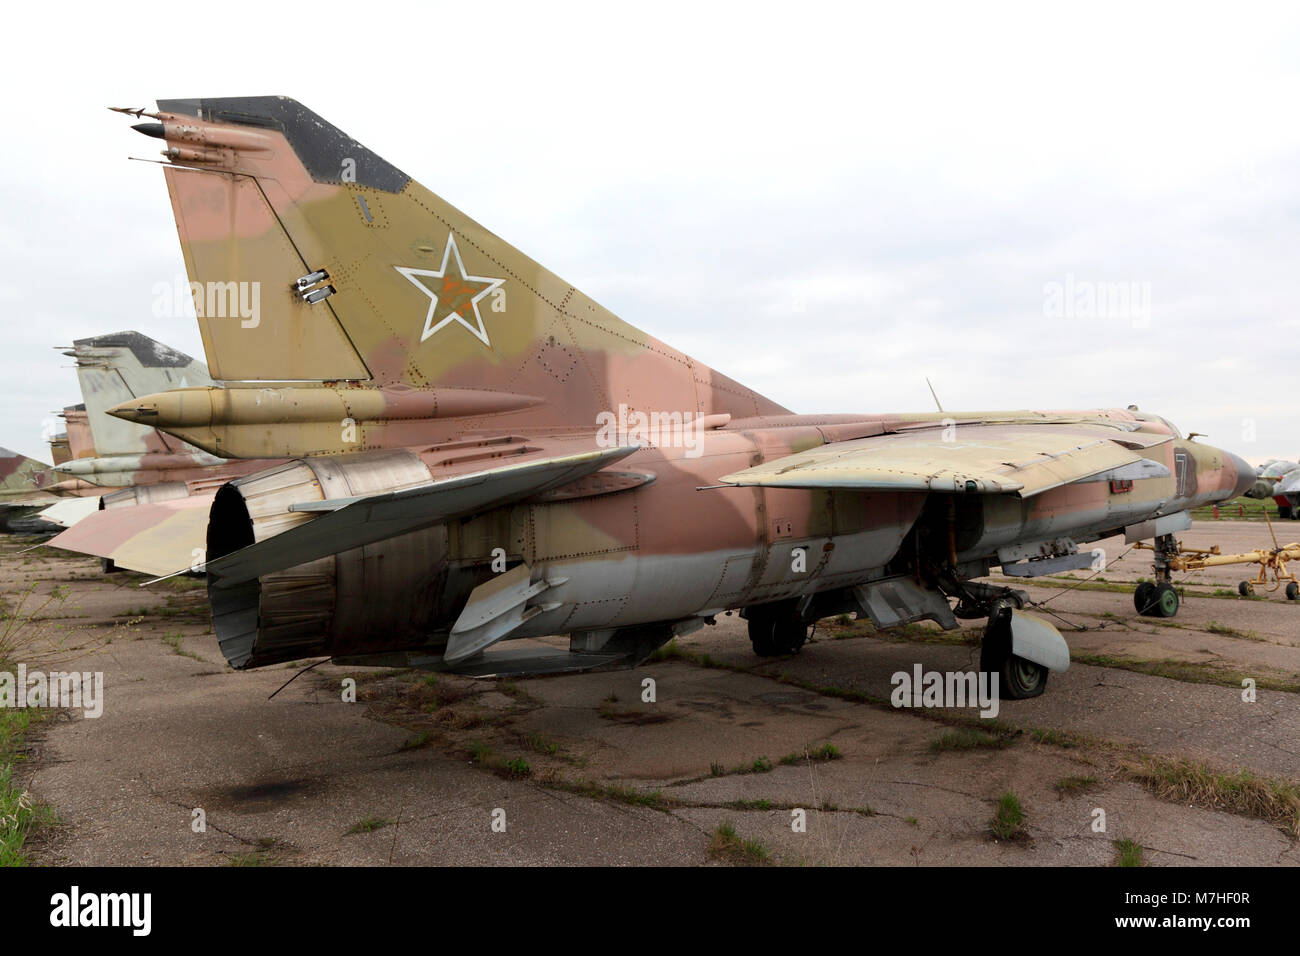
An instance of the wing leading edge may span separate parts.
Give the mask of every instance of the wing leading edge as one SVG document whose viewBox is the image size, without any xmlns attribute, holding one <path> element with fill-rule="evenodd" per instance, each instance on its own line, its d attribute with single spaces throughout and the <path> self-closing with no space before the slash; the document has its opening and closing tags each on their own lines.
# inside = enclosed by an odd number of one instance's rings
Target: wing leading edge
<svg viewBox="0 0 1300 956">
<path fill-rule="evenodd" d="M 1134 447 L 1151 447 L 1169 441 L 1169 436 L 1128 433 L 1117 434 L 1112 426 L 1081 424 L 1065 428 L 1032 424 L 966 424 L 880 435 L 825 445 L 721 477 L 722 484 L 812 489 L 842 488 L 867 490 L 951 492 L 977 494 L 1013 493 L 1027 498 L 1069 483 L 1088 479 L 1169 477 L 1168 468 L 1141 455 Z"/>
</svg>

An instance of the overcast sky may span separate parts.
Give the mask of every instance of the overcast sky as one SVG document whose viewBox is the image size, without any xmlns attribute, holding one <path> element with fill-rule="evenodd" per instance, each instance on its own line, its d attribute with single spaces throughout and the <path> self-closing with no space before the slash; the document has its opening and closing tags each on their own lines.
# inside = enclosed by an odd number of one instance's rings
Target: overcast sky
<svg viewBox="0 0 1300 956">
<path fill-rule="evenodd" d="M 799 412 L 930 411 L 929 376 L 947 410 L 1139 405 L 1252 460 L 1300 456 L 1300 122 L 1300 16 L 1292 5 L 987 4 L 608 4 L 368 3 L 200 4 L 9 5 L 1 70 L 5 168 L 0 236 L 0 305 L 5 313 L 0 365 L 0 444 L 48 461 L 42 434 L 55 410 L 80 400 L 70 361 L 52 349 L 80 337 L 133 328 L 202 358 L 195 322 L 152 317 L 153 286 L 184 272 L 161 169 L 126 158 L 155 156 L 160 143 L 140 137 L 106 105 L 149 106 L 156 98 L 284 94 L 299 100 L 633 324 Z M 1127 313 L 1086 315 L 1088 289 L 1131 291 Z"/>
</svg>

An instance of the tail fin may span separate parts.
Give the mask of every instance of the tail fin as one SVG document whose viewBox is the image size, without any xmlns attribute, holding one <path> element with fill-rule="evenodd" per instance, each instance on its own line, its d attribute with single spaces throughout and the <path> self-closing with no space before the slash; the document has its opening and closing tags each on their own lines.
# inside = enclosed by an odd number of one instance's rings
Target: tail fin
<svg viewBox="0 0 1300 956">
<path fill-rule="evenodd" d="M 106 414 L 109 408 L 132 399 L 173 388 L 213 385 L 206 366 L 201 362 L 135 331 L 127 331 L 77 340 L 66 354 L 74 358 L 95 454 L 101 456 L 145 454 L 151 452 L 174 453 L 196 450 L 173 437 L 168 437 L 153 428 L 129 422 Z"/>
<path fill-rule="evenodd" d="M 52 453 L 55 459 L 55 464 L 59 464 L 60 450 L 56 443 L 62 437 L 68 459 L 93 458 L 97 456 L 97 451 L 89 424 L 84 402 L 65 407 L 59 416 L 65 420 L 66 428 L 64 434 L 51 441 Z"/>
<path fill-rule="evenodd" d="M 617 406 L 739 416 L 781 414 L 787 410 L 625 323 L 574 288 L 292 99 L 277 97 L 159 100 L 159 114 L 134 128 L 166 141 L 166 175 L 211 372 L 220 380 L 366 380 L 382 386 L 469 388 L 536 397 L 540 402 L 497 419 L 504 424 L 594 424 L 597 413 Z M 256 316 L 241 307 L 257 302 Z"/>
<path fill-rule="evenodd" d="M 50 452 L 53 465 L 58 465 L 72 459 L 69 436 L 66 429 L 64 431 L 50 435 L 49 440 Z"/>
<path fill-rule="evenodd" d="M 49 466 L 0 446 L 0 501 L 28 495 L 40 489 L 49 483 L 48 478 Z"/>
</svg>

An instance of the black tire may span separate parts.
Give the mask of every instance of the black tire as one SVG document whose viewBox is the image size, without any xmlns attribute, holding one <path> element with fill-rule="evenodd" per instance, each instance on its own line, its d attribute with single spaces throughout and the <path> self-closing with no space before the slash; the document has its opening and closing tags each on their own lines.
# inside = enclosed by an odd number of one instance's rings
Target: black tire
<svg viewBox="0 0 1300 956">
<path fill-rule="evenodd" d="M 773 618 L 766 616 L 758 618 L 751 617 L 748 621 L 748 633 L 755 654 L 761 657 L 777 656 L 779 653 L 775 648 L 774 638 L 775 622 Z"/>
<path fill-rule="evenodd" d="M 1011 652 L 1010 608 L 995 606 L 981 646 L 980 670 L 998 676 L 998 698 L 1012 700 L 1027 699 L 1042 695 L 1046 688 L 1049 672 L 1046 667 L 1017 656 Z"/>
<path fill-rule="evenodd" d="M 1176 616 L 1180 605 L 1180 598 L 1177 591 L 1170 583 L 1160 583 L 1156 587 L 1152 597 L 1153 605 L 1152 616 L 1170 618 Z"/>
<path fill-rule="evenodd" d="M 1046 667 L 1011 654 L 1000 671 L 1000 696 L 1005 699 L 1019 700 L 1032 698 L 1043 694 L 1047 686 L 1049 671 Z"/>
<path fill-rule="evenodd" d="M 1292 507 L 1288 504 L 1278 504 L 1278 519 L 1290 519 L 1294 516 Z"/>
<path fill-rule="evenodd" d="M 1238 586 L 1238 592 L 1241 597 L 1250 597 L 1254 592 L 1253 585 L 1247 581 L 1241 581 Z"/>
<path fill-rule="evenodd" d="M 1285 592 L 1287 599 L 1294 601 L 1300 599 L 1300 586 L 1295 582 L 1289 582 L 1286 586 Z"/>
<path fill-rule="evenodd" d="M 764 657 L 797 654 L 807 640 L 808 627 L 791 608 L 789 612 L 784 609 L 773 612 L 754 614 L 748 620 L 749 637 L 755 653 Z"/>
<path fill-rule="evenodd" d="M 1137 612 L 1142 615 L 1149 616 L 1153 614 L 1153 601 L 1156 585 L 1152 582 L 1140 582 L 1134 592 L 1134 605 Z"/>
<path fill-rule="evenodd" d="M 797 654 L 807 640 L 809 627 L 801 621 L 796 619 L 785 621 L 779 621 L 774 631 L 774 643 L 779 654 Z"/>
<path fill-rule="evenodd" d="M 1010 653 L 1010 627 L 996 626 L 986 634 L 981 649 L 980 670 L 998 676 L 998 695 L 1000 699 L 1016 700 L 1033 698 L 1043 694 L 1047 685 L 1049 669 Z"/>
</svg>

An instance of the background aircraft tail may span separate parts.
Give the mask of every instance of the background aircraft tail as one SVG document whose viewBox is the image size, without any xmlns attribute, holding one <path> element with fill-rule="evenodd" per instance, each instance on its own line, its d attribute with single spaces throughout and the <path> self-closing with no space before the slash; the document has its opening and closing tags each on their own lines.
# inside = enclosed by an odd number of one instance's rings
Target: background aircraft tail
<svg viewBox="0 0 1300 956">
<path fill-rule="evenodd" d="M 0 501 L 25 497 L 37 492 L 50 483 L 49 466 L 0 446 Z"/>
<path fill-rule="evenodd" d="M 126 331 L 77 340 L 67 355 L 74 358 L 84 403 L 84 414 L 93 442 L 92 457 L 146 454 L 151 452 L 172 454 L 197 451 L 192 446 L 152 428 L 113 417 L 105 413 L 113 406 L 145 395 L 188 386 L 205 386 L 213 384 L 204 363 L 135 331 Z"/>
</svg>

